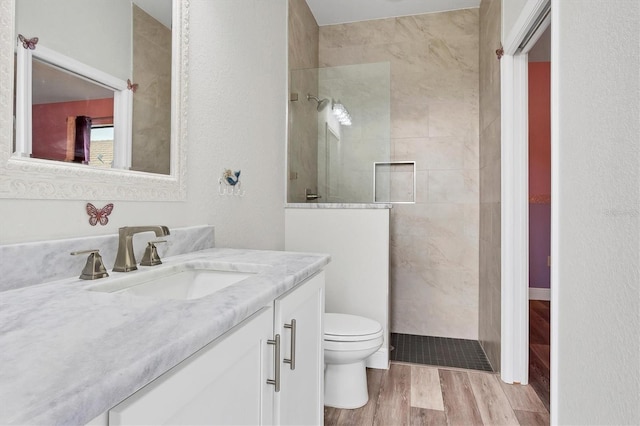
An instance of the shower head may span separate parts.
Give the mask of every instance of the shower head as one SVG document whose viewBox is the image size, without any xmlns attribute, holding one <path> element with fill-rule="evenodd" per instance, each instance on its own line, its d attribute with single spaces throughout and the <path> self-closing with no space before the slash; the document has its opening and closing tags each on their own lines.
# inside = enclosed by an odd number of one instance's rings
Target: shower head
<svg viewBox="0 0 640 426">
<path fill-rule="evenodd" d="M 331 102 L 330 99 L 326 98 L 320 99 L 317 97 L 310 94 L 307 95 L 307 100 L 311 101 L 312 100 L 316 101 L 317 103 L 317 111 L 322 111 L 326 105 L 327 105 Z"/>
</svg>

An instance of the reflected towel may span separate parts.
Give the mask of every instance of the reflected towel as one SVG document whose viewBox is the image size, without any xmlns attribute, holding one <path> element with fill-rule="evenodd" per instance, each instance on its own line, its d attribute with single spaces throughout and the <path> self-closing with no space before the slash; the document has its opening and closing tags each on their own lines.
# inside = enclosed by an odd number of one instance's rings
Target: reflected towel
<svg viewBox="0 0 640 426">
<path fill-rule="evenodd" d="M 68 162 L 72 162 L 74 158 L 76 133 L 76 116 L 67 116 L 67 126 L 66 151 L 66 152 L 64 161 Z"/>
</svg>

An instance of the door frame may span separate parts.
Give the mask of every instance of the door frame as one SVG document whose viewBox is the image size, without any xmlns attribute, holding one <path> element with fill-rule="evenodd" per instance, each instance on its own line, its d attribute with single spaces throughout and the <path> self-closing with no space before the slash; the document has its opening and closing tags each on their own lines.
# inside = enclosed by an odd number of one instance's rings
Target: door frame
<svg viewBox="0 0 640 426">
<path fill-rule="evenodd" d="M 528 384 L 529 344 L 529 242 L 528 181 L 528 51 L 536 41 L 534 37 L 521 48 L 530 31 L 535 28 L 551 0 L 527 0 L 519 16 L 509 34 L 502 34 L 504 54 L 501 60 L 501 241 L 501 379 L 507 383 Z"/>
</svg>

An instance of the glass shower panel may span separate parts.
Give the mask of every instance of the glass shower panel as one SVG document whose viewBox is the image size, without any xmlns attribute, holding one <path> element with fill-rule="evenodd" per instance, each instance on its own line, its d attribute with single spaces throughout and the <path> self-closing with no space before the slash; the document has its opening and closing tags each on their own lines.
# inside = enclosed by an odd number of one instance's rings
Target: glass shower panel
<svg viewBox="0 0 640 426">
<path fill-rule="evenodd" d="M 292 70 L 290 80 L 290 88 L 291 98 L 289 104 L 289 126 L 287 196 L 287 202 L 306 202 L 305 194 L 307 189 L 315 193 L 317 189 L 318 175 L 317 171 L 318 145 L 318 112 L 315 102 L 311 102 L 306 99 L 308 94 L 316 95 L 318 90 L 318 69 L 313 69 Z"/>
<path fill-rule="evenodd" d="M 289 202 L 306 202 L 305 192 L 310 192 L 321 196 L 316 202 L 333 203 L 370 203 L 374 201 L 374 186 L 373 163 L 390 161 L 390 68 L 388 62 L 292 71 L 291 80 L 290 127 L 288 157 L 288 193 L 287 198 Z M 351 124 L 341 123 L 335 112 L 337 103 L 343 105 L 351 117 Z M 389 181 L 378 180 L 376 185 L 389 186 Z"/>
</svg>

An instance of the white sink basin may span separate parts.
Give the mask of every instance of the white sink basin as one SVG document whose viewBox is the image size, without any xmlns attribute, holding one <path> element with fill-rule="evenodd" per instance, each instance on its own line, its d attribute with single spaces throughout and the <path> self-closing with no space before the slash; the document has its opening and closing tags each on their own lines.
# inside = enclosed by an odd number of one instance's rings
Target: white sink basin
<svg viewBox="0 0 640 426">
<path fill-rule="evenodd" d="M 245 272 L 211 269 L 207 267 L 197 267 L 187 264 L 183 264 L 156 270 L 128 272 L 129 276 L 125 277 L 107 277 L 105 282 L 90 286 L 87 290 L 100 292 L 117 293 L 125 293 L 140 296 L 167 299 L 173 299 L 184 300 L 200 298 L 208 295 L 255 275 L 258 272 Z"/>
</svg>

